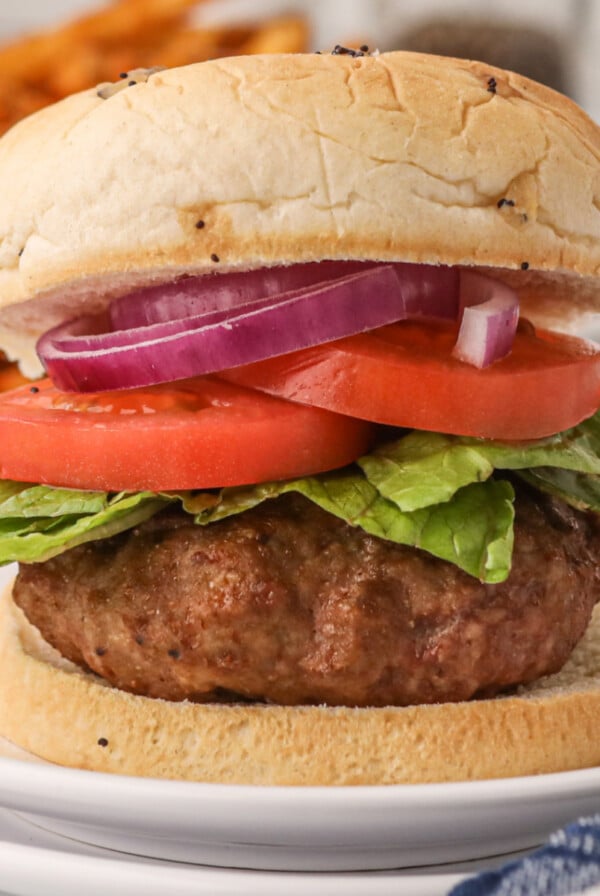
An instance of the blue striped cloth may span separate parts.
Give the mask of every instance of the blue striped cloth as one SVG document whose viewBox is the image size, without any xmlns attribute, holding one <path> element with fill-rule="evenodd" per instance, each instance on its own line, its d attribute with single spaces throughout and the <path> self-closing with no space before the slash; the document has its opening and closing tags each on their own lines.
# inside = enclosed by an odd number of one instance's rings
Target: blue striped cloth
<svg viewBox="0 0 600 896">
<path fill-rule="evenodd" d="M 553 834 L 544 846 L 522 859 L 511 862 L 496 870 L 485 872 L 462 882 L 452 889 L 448 896 L 569 896 L 580 893 L 600 883 L 600 814 L 582 819 Z"/>
</svg>

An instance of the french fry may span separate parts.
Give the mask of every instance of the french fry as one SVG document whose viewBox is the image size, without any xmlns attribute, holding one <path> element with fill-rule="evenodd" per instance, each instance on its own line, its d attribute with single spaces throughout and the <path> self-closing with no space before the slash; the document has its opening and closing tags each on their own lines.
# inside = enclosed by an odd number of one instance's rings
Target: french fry
<svg viewBox="0 0 600 896">
<path fill-rule="evenodd" d="M 251 54 L 288 52 L 292 53 L 305 51 L 309 43 L 310 32 L 306 20 L 295 17 L 278 18 L 265 24 L 262 28 L 253 33 L 243 47 L 242 53 Z"/>
<path fill-rule="evenodd" d="M 28 36 L 0 48 L 0 133 L 25 116 L 67 95 L 103 82 L 116 80 L 121 72 L 157 65 L 171 67 L 232 54 L 290 52 L 306 51 L 309 38 L 307 22 L 295 16 L 224 27 L 200 28 L 193 24 L 191 12 L 202 0 L 114 0 L 109 5 L 56 29 Z"/>
<path fill-rule="evenodd" d="M 16 363 L 11 363 L 6 361 L 3 354 L 0 352 L 0 393 L 31 382 L 22 375 Z"/>
</svg>

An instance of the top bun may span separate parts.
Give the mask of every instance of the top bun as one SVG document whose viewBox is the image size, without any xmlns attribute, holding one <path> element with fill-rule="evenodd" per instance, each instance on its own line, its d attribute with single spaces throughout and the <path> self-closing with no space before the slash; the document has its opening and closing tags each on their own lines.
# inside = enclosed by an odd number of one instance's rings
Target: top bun
<svg viewBox="0 0 600 896">
<path fill-rule="evenodd" d="M 474 265 L 501 269 L 501 277 L 518 285 L 526 312 L 548 324 L 569 313 L 600 309 L 600 129 L 570 100 L 532 81 L 481 63 L 403 52 L 367 56 L 313 54 L 232 58 L 126 78 L 120 91 L 88 89 L 20 122 L 0 142 L 0 346 L 35 372 L 34 340 L 44 329 L 86 307 L 95 311 L 111 297 L 144 283 L 170 279 L 184 272 L 202 273 L 315 260 L 356 258 Z"/>
</svg>

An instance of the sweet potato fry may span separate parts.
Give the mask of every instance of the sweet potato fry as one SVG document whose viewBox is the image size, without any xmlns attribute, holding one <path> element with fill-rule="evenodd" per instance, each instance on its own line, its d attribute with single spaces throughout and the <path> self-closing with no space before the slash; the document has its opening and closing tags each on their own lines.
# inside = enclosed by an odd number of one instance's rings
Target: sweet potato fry
<svg viewBox="0 0 600 896">
<path fill-rule="evenodd" d="M 294 52 L 308 49 L 308 25 L 302 18 L 292 16 L 246 24 L 206 28 L 194 25 L 192 11 L 203 0 L 114 0 L 110 4 L 55 29 L 24 37 L 0 48 L 0 133 L 25 116 L 69 94 L 103 82 L 116 80 L 122 71 L 157 65 L 170 67 L 232 54 Z"/>
</svg>

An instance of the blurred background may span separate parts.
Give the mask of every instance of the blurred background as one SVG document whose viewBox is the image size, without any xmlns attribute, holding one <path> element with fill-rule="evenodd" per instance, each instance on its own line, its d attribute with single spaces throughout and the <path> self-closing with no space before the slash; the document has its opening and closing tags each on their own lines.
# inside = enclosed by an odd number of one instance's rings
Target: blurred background
<svg viewBox="0 0 600 896">
<path fill-rule="evenodd" d="M 363 44 L 382 50 L 402 48 L 475 58 L 529 75 L 574 97 L 596 120 L 600 122 L 600 0 L 497 0 L 493 3 L 476 0 L 104 0 L 0 0 L 0 133 L 21 117 L 70 92 L 118 78 L 119 73 L 139 66 L 176 65 L 226 54 L 330 49 L 337 44 L 356 46 Z"/>
</svg>

